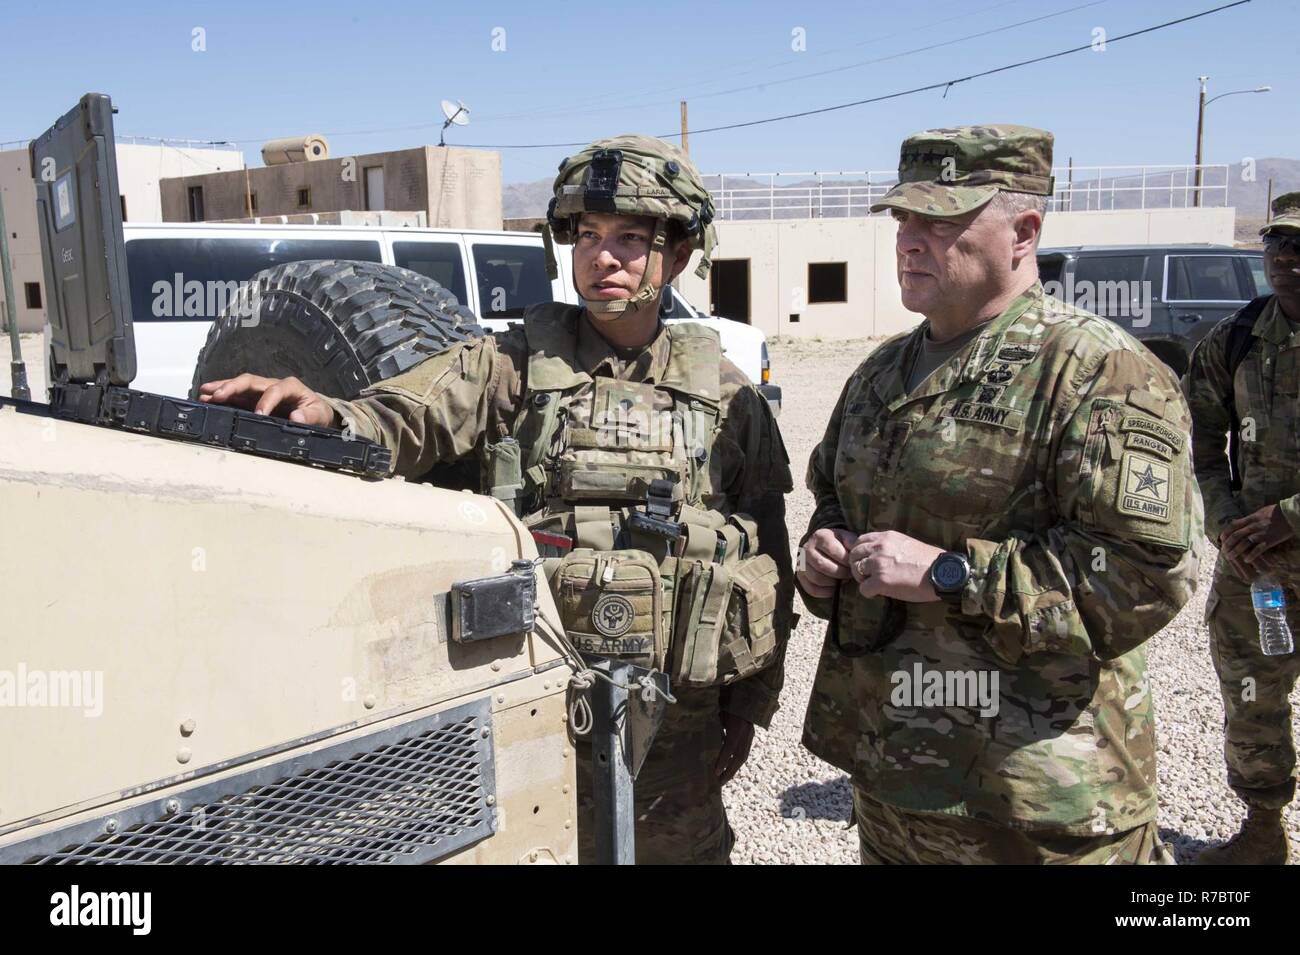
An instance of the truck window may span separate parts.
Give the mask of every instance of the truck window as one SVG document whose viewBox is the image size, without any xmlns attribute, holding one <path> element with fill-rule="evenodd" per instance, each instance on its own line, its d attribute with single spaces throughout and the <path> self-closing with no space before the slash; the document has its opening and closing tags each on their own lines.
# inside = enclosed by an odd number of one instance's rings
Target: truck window
<svg viewBox="0 0 1300 955">
<path fill-rule="evenodd" d="M 393 243 L 394 259 L 396 265 L 416 272 L 432 279 L 454 294 L 461 304 L 467 304 L 465 279 L 460 249 L 457 244 L 444 242 L 418 242 L 402 241 Z"/>
<path fill-rule="evenodd" d="M 665 319 L 685 319 L 698 317 L 686 305 L 681 298 L 675 295 L 672 286 L 666 286 L 663 291 L 661 298 L 660 316 Z"/>
<path fill-rule="evenodd" d="M 546 272 L 544 250 L 537 245 L 477 244 L 472 246 L 481 315 L 483 319 L 522 318 L 525 307 L 533 304 L 553 301 L 552 286 Z"/>
<path fill-rule="evenodd" d="M 1166 262 L 1166 301 L 1245 301 L 1254 297 L 1243 288 L 1233 264 L 1235 256 L 1223 255 L 1189 255 L 1185 256 L 1168 256 Z"/>
<path fill-rule="evenodd" d="M 1131 315 L 1133 304 L 1142 302 L 1142 282 L 1145 276 L 1147 256 L 1140 255 L 1082 255 L 1075 259 L 1073 277 L 1075 304 L 1087 307 L 1099 316 L 1113 318 Z"/>
<path fill-rule="evenodd" d="M 237 284 L 245 282 L 257 272 L 285 263 L 313 259 L 338 259 L 382 262 L 378 241 L 268 238 L 141 238 L 126 242 L 126 249 L 133 321 L 214 321 L 237 292 Z"/>
<path fill-rule="evenodd" d="M 1252 298 L 1272 293 L 1269 285 L 1262 256 L 1258 255 L 1243 256 L 1249 272 L 1252 287 L 1250 290 Z"/>
</svg>

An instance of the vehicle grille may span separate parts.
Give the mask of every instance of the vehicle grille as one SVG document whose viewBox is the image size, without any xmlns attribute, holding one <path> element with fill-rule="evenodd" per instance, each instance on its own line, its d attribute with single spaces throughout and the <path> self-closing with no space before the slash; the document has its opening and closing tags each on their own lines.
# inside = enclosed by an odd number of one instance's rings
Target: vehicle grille
<svg viewBox="0 0 1300 955">
<path fill-rule="evenodd" d="M 484 700 L 296 758 L 247 773 L 134 808 L 139 820 L 127 820 L 128 813 L 111 814 L 66 830 L 0 849 L 0 860 L 36 864 L 203 864 L 414 863 L 434 860 L 495 831 L 493 762 L 489 703 Z"/>
</svg>

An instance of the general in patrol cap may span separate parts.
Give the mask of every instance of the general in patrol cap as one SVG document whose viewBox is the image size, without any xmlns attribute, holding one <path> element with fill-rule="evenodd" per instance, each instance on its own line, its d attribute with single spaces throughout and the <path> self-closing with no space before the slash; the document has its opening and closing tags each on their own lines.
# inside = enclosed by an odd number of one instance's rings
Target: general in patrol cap
<svg viewBox="0 0 1300 955">
<path fill-rule="evenodd" d="M 1277 232 L 1293 234 L 1300 233 L 1300 192 L 1291 192 L 1279 196 L 1273 200 L 1271 209 L 1272 217 L 1260 231 L 1261 235 Z"/>
<path fill-rule="evenodd" d="M 958 216 L 982 207 L 1000 190 L 1051 196 L 1054 183 L 1051 175 L 1053 135 L 1048 131 L 1019 125 L 1001 124 L 934 129 L 913 134 L 903 142 L 900 154 L 898 184 L 870 208 L 873 213 L 888 207 L 937 217 Z"/>
</svg>

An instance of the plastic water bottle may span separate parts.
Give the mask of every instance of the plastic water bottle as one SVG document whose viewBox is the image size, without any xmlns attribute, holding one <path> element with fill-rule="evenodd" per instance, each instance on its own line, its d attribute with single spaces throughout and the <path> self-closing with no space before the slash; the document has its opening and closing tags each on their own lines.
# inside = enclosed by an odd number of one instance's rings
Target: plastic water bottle
<svg viewBox="0 0 1300 955">
<path fill-rule="evenodd" d="M 1252 602 L 1259 625 L 1261 651 L 1267 656 L 1292 654 L 1294 648 L 1293 639 L 1286 617 L 1286 597 L 1281 585 L 1271 576 L 1265 575 L 1257 578 L 1251 585 Z"/>
</svg>

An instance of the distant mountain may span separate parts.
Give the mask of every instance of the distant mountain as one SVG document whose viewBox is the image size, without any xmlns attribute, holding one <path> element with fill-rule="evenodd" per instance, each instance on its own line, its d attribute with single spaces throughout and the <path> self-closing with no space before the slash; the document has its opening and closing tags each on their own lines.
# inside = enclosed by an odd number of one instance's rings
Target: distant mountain
<svg viewBox="0 0 1300 955">
<path fill-rule="evenodd" d="M 503 217 L 508 219 L 519 218 L 534 218 L 544 216 L 552 193 L 553 178 L 548 178 L 535 181 L 511 184 L 503 186 Z"/>
<path fill-rule="evenodd" d="M 766 182 L 759 178 L 728 176 L 721 182 L 716 175 L 705 180 L 716 200 L 732 219 L 809 218 L 818 207 L 818 181 L 814 179 L 780 183 L 784 191 L 778 198 L 775 211 L 767 203 Z M 1252 171 L 1238 163 L 1227 166 L 1227 204 L 1237 209 L 1237 241 L 1254 241 L 1266 215 L 1268 184 L 1272 178 L 1273 196 L 1300 189 L 1300 159 L 1262 158 L 1255 160 L 1253 180 L 1242 178 Z M 1099 178 L 1074 179 L 1074 209 L 1129 209 L 1139 207 L 1143 201 L 1141 173 Z M 544 216 L 551 193 L 552 179 L 506 185 L 503 190 L 503 208 L 506 219 Z M 1146 173 L 1146 205 L 1182 207 L 1191 204 L 1191 183 L 1185 183 L 1182 171 L 1153 170 Z M 846 199 L 833 193 L 854 186 L 865 196 L 866 180 L 827 179 L 821 187 L 821 206 L 823 218 L 836 218 L 866 213 L 859 198 L 854 198 L 851 208 Z M 1203 184 L 1203 203 L 1208 206 L 1222 206 L 1223 177 L 1209 172 Z M 871 181 L 873 187 L 891 184 L 891 180 Z M 1066 184 L 1058 177 L 1058 191 Z"/>
</svg>

